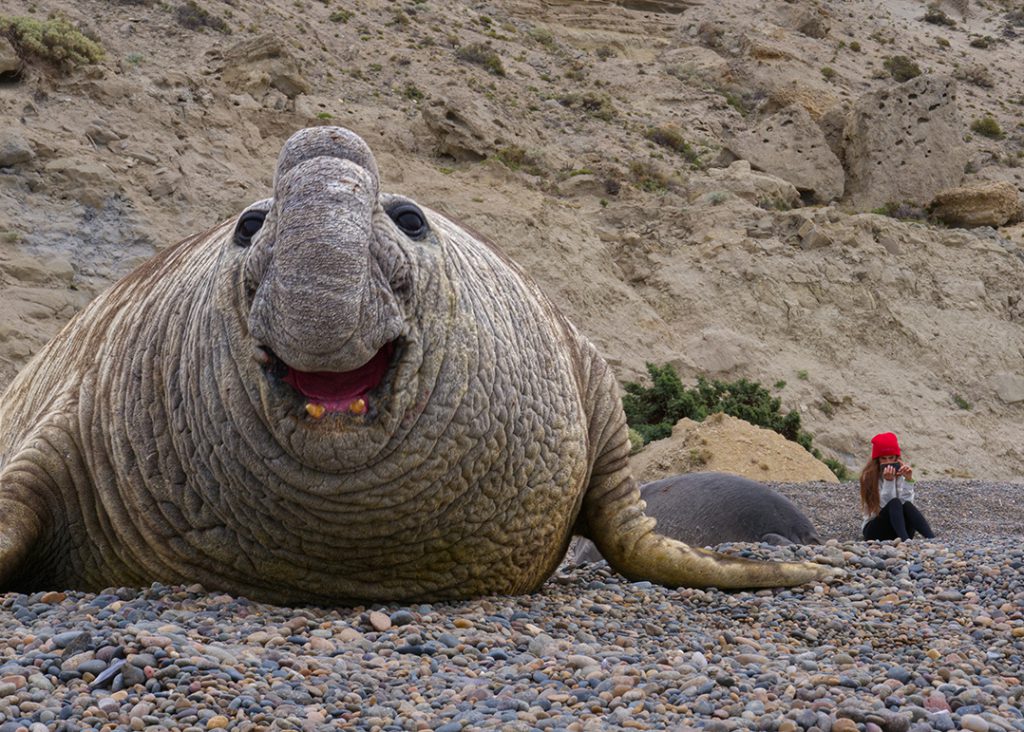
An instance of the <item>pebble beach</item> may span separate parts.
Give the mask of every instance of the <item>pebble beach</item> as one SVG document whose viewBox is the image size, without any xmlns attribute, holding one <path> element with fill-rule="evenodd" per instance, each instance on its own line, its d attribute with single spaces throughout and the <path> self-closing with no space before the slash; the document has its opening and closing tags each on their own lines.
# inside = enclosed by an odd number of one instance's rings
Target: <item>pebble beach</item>
<svg viewBox="0 0 1024 732">
<path fill-rule="evenodd" d="M 821 546 L 720 545 L 726 553 L 762 558 L 809 559 L 844 568 L 842 579 L 790 589 L 738 592 L 674 589 L 623 579 L 604 564 L 564 566 L 534 595 L 446 603 L 340 608 L 272 606 L 195 587 L 111 588 L 95 594 L 52 589 L 0 596 L 0 732 L 59 730 L 472 730 L 703 729 L 718 732 L 741 729 L 787 732 L 894 732 L 965 729 L 977 732 L 1024 729 L 1024 485 L 970 481 L 921 481 L 918 503 L 938 534 L 934 541 L 859 542 L 855 484 L 774 485 L 808 513 L 827 542 Z"/>
</svg>

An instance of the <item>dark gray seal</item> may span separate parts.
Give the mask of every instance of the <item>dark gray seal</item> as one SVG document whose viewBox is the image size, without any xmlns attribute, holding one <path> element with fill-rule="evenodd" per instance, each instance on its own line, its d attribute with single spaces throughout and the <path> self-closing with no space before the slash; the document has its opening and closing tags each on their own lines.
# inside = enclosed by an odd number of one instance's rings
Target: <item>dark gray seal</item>
<svg viewBox="0 0 1024 732">
<path fill-rule="evenodd" d="M 646 503 L 646 514 L 656 519 L 658 531 L 664 535 L 693 546 L 711 546 L 728 542 L 763 542 L 778 545 L 823 543 L 812 523 L 793 502 L 762 483 L 732 474 L 713 472 L 703 472 L 673 476 L 646 484 L 641 487 L 641 497 Z M 592 542 L 578 541 L 573 558 L 577 561 L 599 561 L 602 557 Z"/>
</svg>

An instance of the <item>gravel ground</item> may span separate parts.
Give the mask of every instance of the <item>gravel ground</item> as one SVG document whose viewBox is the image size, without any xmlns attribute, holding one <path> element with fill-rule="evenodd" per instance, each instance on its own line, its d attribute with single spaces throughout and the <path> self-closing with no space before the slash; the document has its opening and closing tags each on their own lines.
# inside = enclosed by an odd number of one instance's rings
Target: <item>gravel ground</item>
<svg viewBox="0 0 1024 732">
<path fill-rule="evenodd" d="M 915 481 L 915 503 L 925 516 L 939 539 L 969 539 L 977 537 L 995 537 L 1024 536 L 1024 483 L 988 482 L 977 480 L 936 480 L 923 479 Z M 862 521 L 858 482 L 841 483 L 768 484 L 793 501 L 810 517 L 823 539 L 835 538 L 841 541 L 859 540 Z"/>
<path fill-rule="evenodd" d="M 3 595 L 0 611 L 0 731 L 216 729 L 517 730 L 670 729 L 886 732 L 966 729 L 978 732 L 1024 729 L 1022 669 L 1024 665 L 1024 552 L 1021 540 L 1024 487 L 949 480 L 921 486 L 919 503 L 938 533 L 936 541 L 870 543 L 846 540 L 860 527 L 854 485 L 776 486 L 806 509 L 825 536 L 837 537 L 824 546 L 779 548 L 747 544 L 722 545 L 724 551 L 754 557 L 810 558 L 846 568 L 843 580 L 786 590 L 726 593 L 715 590 L 669 590 L 643 582 L 630 583 L 601 565 L 562 568 L 536 595 L 445 604 L 337 609 L 271 606 L 191 587 L 114 588 L 98 594 L 55 591 Z"/>
</svg>

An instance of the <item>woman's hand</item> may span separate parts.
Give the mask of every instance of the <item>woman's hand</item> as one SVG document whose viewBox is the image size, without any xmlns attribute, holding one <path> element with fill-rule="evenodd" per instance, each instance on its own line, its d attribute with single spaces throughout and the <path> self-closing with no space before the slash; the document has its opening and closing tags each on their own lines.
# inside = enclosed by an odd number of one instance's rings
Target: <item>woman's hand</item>
<svg viewBox="0 0 1024 732">
<path fill-rule="evenodd" d="M 912 480 L 912 470 L 911 466 L 907 464 L 903 464 L 897 475 L 902 476 L 906 480 Z"/>
<path fill-rule="evenodd" d="M 886 481 L 891 481 L 895 479 L 898 474 L 893 464 L 887 464 L 884 468 L 882 474 L 882 478 Z"/>
</svg>

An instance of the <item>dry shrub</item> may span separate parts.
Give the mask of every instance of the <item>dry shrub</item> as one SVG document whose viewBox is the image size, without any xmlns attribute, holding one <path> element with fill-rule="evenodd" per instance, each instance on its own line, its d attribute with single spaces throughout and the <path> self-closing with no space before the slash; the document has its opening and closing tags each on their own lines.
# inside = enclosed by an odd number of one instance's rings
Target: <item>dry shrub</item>
<svg viewBox="0 0 1024 732">
<path fill-rule="evenodd" d="M 69 69 L 79 65 L 95 63 L 103 58 L 104 52 L 101 45 L 87 37 L 65 18 L 59 16 L 42 21 L 26 17 L 10 17 L 0 15 L 0 34 L 8 38 L 18 54 L 22 59 L 35 58 Z"/>
</svg>

